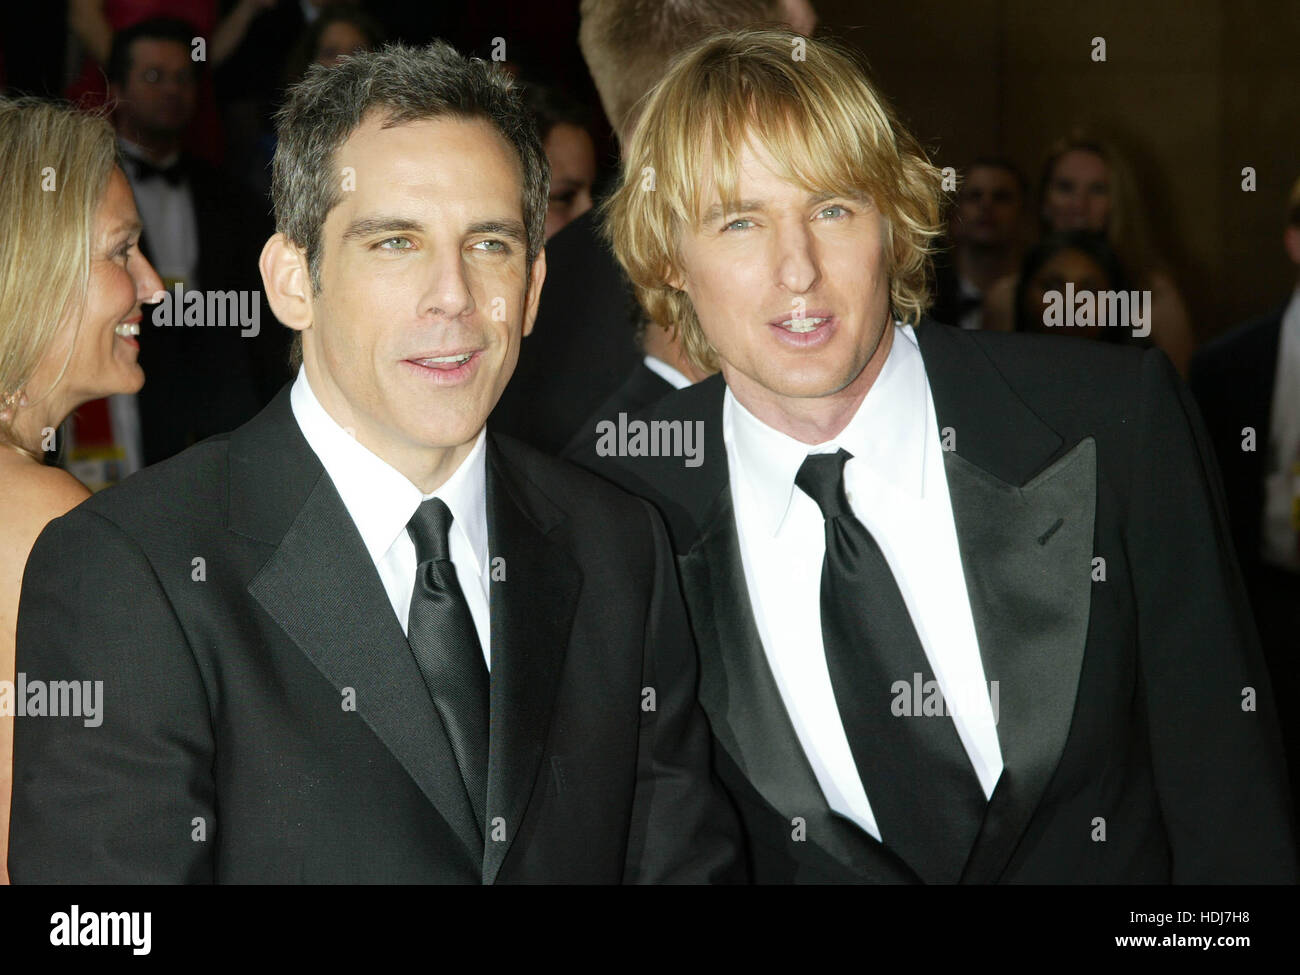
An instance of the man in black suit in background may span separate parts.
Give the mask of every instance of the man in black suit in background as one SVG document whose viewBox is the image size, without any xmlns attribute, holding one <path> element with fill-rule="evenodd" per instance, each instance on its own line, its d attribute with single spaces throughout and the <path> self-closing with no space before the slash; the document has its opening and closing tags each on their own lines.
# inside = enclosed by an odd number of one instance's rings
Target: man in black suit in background
<svg viewBox="0 0 1300 975">
<path fill-rule="evenodd" d="M 740 809 L 754 878 L 769 882 L 1295 882 L 1295 850 L 1272 696 L 1224 523 L 1219 478 L 1190 398 L 1163 354 L 1046 337 L 961 331 L 926 319 L 926 246 L 938 228 L 940 175 L 845 52 L 783 31 L 741 31 L 709 39 L 683 54 L 650 96 L 625 153 L 625 179 L 610 210 L 615 250 L 654 321 L 678 323 L 694 358 L 722 374 L 665 397 L 625 425 L 607 425 L 586 462 L 657 505 L 668 522 L 701 660 L 700 697 L 711 721 L 720 774 Z M 659 177 L 652 193 L 638 182 L 647 168 Z"/>
<path fill-rule="evenodd" d="M 710 777 L 708 729 L 694 696 L 696 665 L 664 529 L 651 507 L 568 465 L 485 431 L 483 422 L 514 367 L 522 335 L 531 327 L 545 273 L 546 158 L 508 80 L 438 43 L 422 50 L 394 46 L 307 74 L 282 109 L 273 183 L 278 231 L 266 244 L 259 264 L 276 316 L 299 335 L 304 368 L 252 422 L 147 470 L 52 523 L 38 540 L 26 571 L 18 625 L 18 667 L 28 681 L 102 680 L 100 726 L 73 716 L 18 719 L 9 874 L 20 882 L 685 882 L 733 879 L 738 864 L 734 814 Z"/>
<path fill-rule="evenodd" d="M 1290 768 L 1293 799 L 1300 802 L 1300 624 L 1300 276 L 1288 301 L 1264 316 L 1244 324 L 1202 348 L 1192 360 L 1189 381 L 1201 409 L 1222 471 L 1230 525 L 1276 692 Z M 1289 196 L 1283 242 L 1288 261 L 1300 275 L 1300 184 L 1297 180 Z"/>
<path fill-rule="evenodd" d="M 182 20 L 159 18 L 140 22 L 115 34 L 107 67 L 120 148 L 144 226 L 140 245 L 165 282 L 173 324 L 155 325 L 154 307 L 146 307 L 141 328 L 141 363 L 148 376 L 147 388 L 137 394 L 144 464 L 156 463 L 213 434 L 227 432 L 251 418 L 287 379 L 286 344 L 265 313 L 255 258 L 271 229 L 265 206 L 205 162 L 185 150 L 184 143 L 195 117 L 202 63 L 193 61 L 191 43 L 198 31 Z M 256 322 L 243 326 L 228 313 L 241 304 L 211 303 L 213 313 L 220 307 L 227 320 L 218 325 L 209 318 L 207 295 L 232 293 Z M 177 287 L 204 295 L 202 320 L 187 326 L 175 300 Z"/>
</svg>

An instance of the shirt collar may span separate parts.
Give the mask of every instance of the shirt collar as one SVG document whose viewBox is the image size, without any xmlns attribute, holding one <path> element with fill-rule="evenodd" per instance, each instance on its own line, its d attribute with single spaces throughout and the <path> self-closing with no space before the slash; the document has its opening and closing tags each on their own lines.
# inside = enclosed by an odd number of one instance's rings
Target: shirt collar
<svg viewBox="0 0 1300 975">
<path fill-rule="evenodd" d="M 684 374 L 666 362 L 654 356 L 646 355 L 643 360 L 645 367 L 673 386 L 674 389 L 681 389 L 692 385 L 692 381 Z"/>
<path fill-rule="evenodd" d="M 422 502 L 436 496 L 446 503 L 453 516 L 452 530 L 460 529 L 479 567 L 486 565 L 487 553 L 485 428 L 480 431 L 471 451 L 451 476 L 436 491 L 424 495 L 409 479 L 349 435 L 325 410 L 310 387 L 305 368 L 301 368 L 290 392 L 291 408 L 307 442 L 320 459 L 358 529 L 372 561 L 378 562 L 406 529 L 406 525 Z"/>
<path fill-rule="evenodd" d="M 795 489 L 794 478 L 807 455 L 845 449 L 854 456 L 845 470 L 864 469 L 908 496 L 920 499 L 925 493 L 925 461 L 929 395 L 923 363 L 912 326 L 896 323 L 893 343 L 882 370 L 846 428 L 827 443 L 807 445 L 767 425 L 746 409 L 728 388 L 724 398 L 724 430 L 728 441 L 733 445 L 745 484 L 757 505 L 761 522 L 773 536 L 781 529 Z"/>
</svg>

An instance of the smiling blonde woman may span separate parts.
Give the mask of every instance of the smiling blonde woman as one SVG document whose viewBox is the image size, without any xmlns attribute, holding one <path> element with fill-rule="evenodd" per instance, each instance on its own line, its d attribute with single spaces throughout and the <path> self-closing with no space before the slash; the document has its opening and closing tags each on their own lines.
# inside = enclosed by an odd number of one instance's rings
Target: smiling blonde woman
<svg viewBox="0 0 1300 975">
<path fill-rule="evenodd" d="M 89 491 L 65 471 L 43 464 L 54 431 L 79 405 L 107 395 L 139 391 L 145 377 L 137 361 L 141 304 L 160 291 L 162 283 L 139 249 L 140 223 L 128 183 L 117 165 L 114 133 L 105 119 L 35 99 L 0 100 L 0 246 L 0 682 L 15 680 L 15 628 L 23 569 L 34 541 L 48 522 L 87 498 Z M 7 882 L 7 848 L 15 704 L 11 683 L 0 698 L 0 882 Z"/>
</svg>

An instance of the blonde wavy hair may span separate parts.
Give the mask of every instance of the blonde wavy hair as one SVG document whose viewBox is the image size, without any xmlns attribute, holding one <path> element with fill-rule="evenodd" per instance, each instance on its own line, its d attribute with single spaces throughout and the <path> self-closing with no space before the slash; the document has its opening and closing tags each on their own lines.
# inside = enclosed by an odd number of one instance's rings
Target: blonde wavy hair
<svg viewBox="0 0 1300 975">
<path fill-rule="evenodd" d="M 104 117 L 85 113 L 68 105 L 25 97 L 16 99 L 0 98 L 0 245 L 0 411 L 14 403 L 67 322 L 80 320 L 88 292 L 95 216 L 118 156 L 113 128 Z M 10 420 L 0 419 L 0 442 L 17 447 Z M 73 345 L 50 391 L 62 380 Z"/>
<path fill-rule="evenodd" d="M 622 183 L 604 205 L 605 231 L 649 319 L 672 332 L 679 329 L 684 350 L 696 367 L 713 372 L 719 367 L 717 354 L 705 336 L 688 295 L 668 284 L 680 269 L 679 239 L 683 227 L 695 228 L 712 201 L 704 193 L 714 188 L 725 208 L 737 202 L 738 157 L 748 139 L 765 148 L 781 169 L 777 174 L 811 191 L 867 197 L 884 217 L 886 265 L 894 314 L 915 326 L 930 304 L 929 264 L 941 223 L 941 176 L 915 138 L 905 130 L 852 54 L 836 43 L 805 38 L 786 29 L 752 28 L 713 34 L 682 53 L 646 97 L 625 152 Z"/>
</svg>

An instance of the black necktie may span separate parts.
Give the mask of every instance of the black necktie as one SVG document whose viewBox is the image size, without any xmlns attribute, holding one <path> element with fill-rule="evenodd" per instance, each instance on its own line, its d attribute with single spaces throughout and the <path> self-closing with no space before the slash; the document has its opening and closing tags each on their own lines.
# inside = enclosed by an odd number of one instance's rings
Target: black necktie
<svg viewBox="0 0 1300 975">
<path fill-rule="evenodd" d="M 132 156 L 131 161 L 134 167 L 137 180 L 144 181 L 155 179 L 161 179 L 172 186 L 181 186 L 186 174 L 183 161 L 179 158 L 170 165 L 165 167 L 157 166 L 144 159 Z"/>
<path fill-rule="evenodd" d="M 408 619 L 408 642 L 451 744 L 480 829 L 485 828 L 489 730 L 489 676 L 474 623 L 449 556 L 449 531 L 453 516 L 445 503 L 436 497 L 422 502 L 406 528 L 416 547 L 417 569 Z"/>
<path fill-rule="evenodd" d="M 842 449 L 835 454 L 808 455 L 795 478 L 796 485 L 817 503 L 825 519 L 826 550 L 823 564 L 820 601 L 825 654 L 836 701 L 856 765 L 885 844 L 916 869 L 927 882 L 957 882 L 982 820 L 986 800 L 950 715 L 894 716 L 894 682 L 905 681 L 910 704 L 915 673 L 925 682 L 935 679 L 895 578 L 875 539 L 850 509 L 843 485 L 843 468 L 851 455 Z"/>
</svg>

